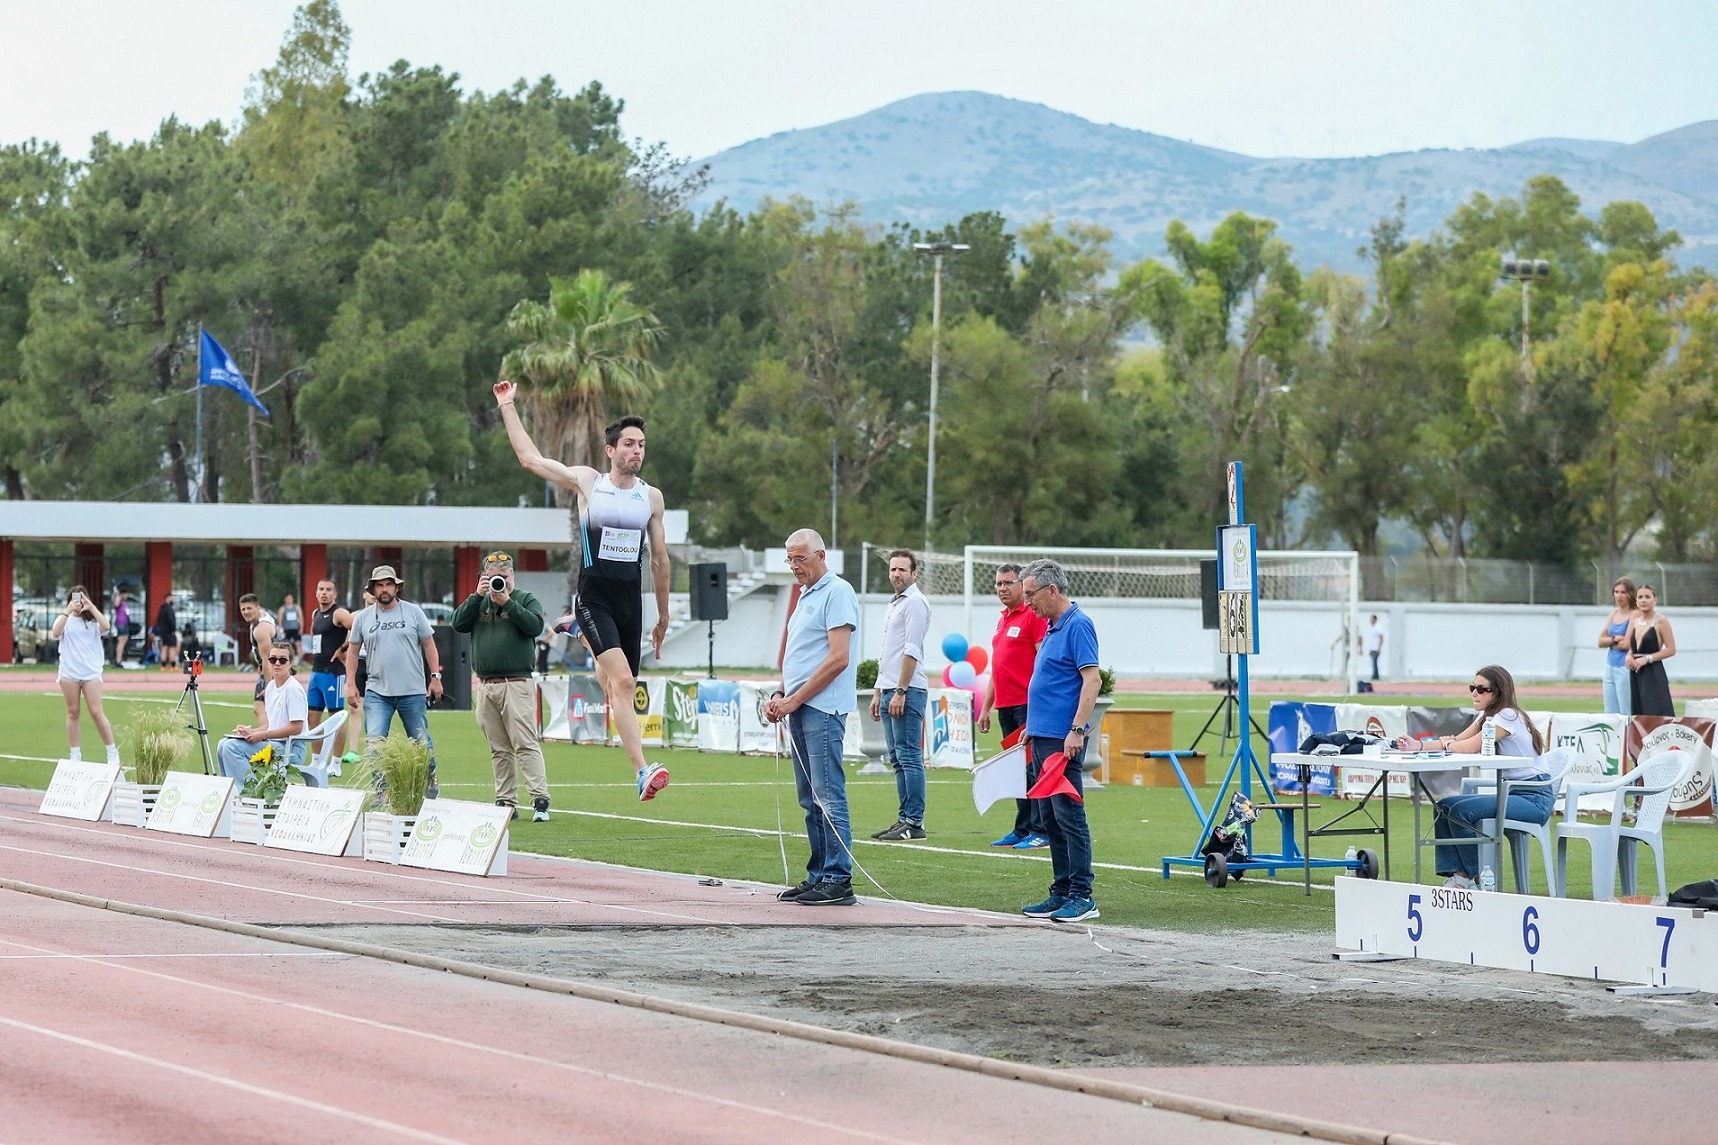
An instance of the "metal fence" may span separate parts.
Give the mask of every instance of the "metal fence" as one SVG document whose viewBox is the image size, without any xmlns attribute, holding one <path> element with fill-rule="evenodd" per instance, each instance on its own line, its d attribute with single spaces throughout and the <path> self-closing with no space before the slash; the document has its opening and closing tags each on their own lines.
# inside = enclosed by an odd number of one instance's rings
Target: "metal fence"
<svg viewBox="0 0 1718 1145">
<path fill-rule="evenodd" d="M 1360 558 L 1361 598 L 1368 601 L 1435 602 L 1459 603 L 1611 605 L 1611 585 L 1618 575 L 1655 586 L 1661 606 L 1685 607 L 1718 605 L 1718 565 L 1628 561 L 1613 571 L 1598 561 L 1572 566 L 1513 560 L 1416 557 Z"/>
</svg>

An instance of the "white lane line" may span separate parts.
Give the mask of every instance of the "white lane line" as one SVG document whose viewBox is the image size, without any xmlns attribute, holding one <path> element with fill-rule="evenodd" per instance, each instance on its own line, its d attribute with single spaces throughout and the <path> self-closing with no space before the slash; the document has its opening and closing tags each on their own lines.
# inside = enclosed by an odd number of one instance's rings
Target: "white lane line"
<svg viewBox="0 0 1718 1145">
<path fill-rule="evenodd" d="M 894 1145 L 914 1145 L 918 1144 L 860 1129 L 846 1127 L 805 1116 L 652 1080 L 545 1058 L 522 1052 L 491 1046 L 288 1000 L 133 966 L 116 965 L 103 956 L 68 954 L 64 956 L 151 978 L 291 1010 L 503 1058 L 512 1061 L 566 1071 L 603 1081 L 631 1086 L 791 1122 L 819 1130 Z M 59 953 L 13 941 L 10 945 L 51 953 Z"/>
<path fill-rule="evenodd" d="M 57 1040 L 83 1048 L 177 1073 L 205 1083 L 224 1086 L 252 1096 L 268 1099 L 399 1135 L 411 1139 L 448 1145 L 468 1145 L 459 1139 L 446 1137 L 357 1112 L 143 1054 L 116 1046 L 0 1015 L 0 1024 L 22 1031 Z"/>
<path fill-rule="evenodd" d="M 204 878 L 183 873 L 157 870 L 74 855 L 68 855 L 22 847 L 0 845 L 0 850 L 87 864 L 135 873 L 151 874 L 192 882 L 316 902 L 333 905 L 350 906 L 349 901 L 305 893 L 233 882 L 225 879 Z M 467 920 L 418 912 L 379 907 L 387 912 L 438 922 L 457 923 Z"/>
<path fill-rule="evenodd" d="M 146 953 L 104 954 L 96 956 L 105 959 L 203 959 L 300 957 L 323 958 L 336 958 L 349 957 L 336 952 L 306 951 L 302 952 L 283 952 L 278 954 L 262 952 L 232 953 Z M 71 959 L 83 959 L 90 956 L 70 954 L 31 954 L 27 955 L 0 955 L 0 961 Z M 0 939 L 0 944 L 15 945 Z"/>
</svg>

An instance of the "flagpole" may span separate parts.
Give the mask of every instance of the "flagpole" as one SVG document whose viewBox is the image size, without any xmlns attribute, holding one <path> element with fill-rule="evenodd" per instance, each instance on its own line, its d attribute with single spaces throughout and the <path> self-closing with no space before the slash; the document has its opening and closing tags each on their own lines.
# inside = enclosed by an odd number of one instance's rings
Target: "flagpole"
<svg viewBox="0 0 1718 1145">
<path fill-rule="evenodd" d="M 197 503 L 203 502 L 204 465 L 203 460 L 203 413 L 201 353 L 203 338 L 203 328 L 200 322 L 198 344 L 198 371 L 196 391 L 196 466 L 197 470 L 196 495 L 192 500 Z"/>
</svg>

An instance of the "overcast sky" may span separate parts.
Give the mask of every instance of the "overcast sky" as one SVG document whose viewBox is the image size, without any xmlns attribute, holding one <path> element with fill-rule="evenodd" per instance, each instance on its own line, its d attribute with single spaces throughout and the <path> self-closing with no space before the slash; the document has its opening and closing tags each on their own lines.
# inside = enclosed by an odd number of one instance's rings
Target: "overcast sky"
<svg viewBox="0 0 1718 1145">
<path fill-rule="evenodd" d="M 681 157 L 700 157 L 762 135 L 841 119 L 920 92 L 974 89 L 1037 102 L 1086 117 L 1255 155 L 1341 156 L 1432 147 L 1484 147 L 1549 135 L 1631 141 L 1695 121 L 1718 118 L 1718 2 L 1645 0 L 1326 0 L 1060 0 L 481 0 L 341 0 L 353 33 L 352 72 L 379 70 L 398 58 L 459 72 L 466 88 L 490 90 L 549 73 L 570 91 L 595 78 L 626 101 L 626 134 L 665 142 Z M 48 138 L 80 157 L 97 130 L 127 139 L 149 136 L 162 118 L 236 120 L 250 76 L 274 59 L 296 3 L 286 0 L 0 0 L 0 143 Z"/>
</svg>

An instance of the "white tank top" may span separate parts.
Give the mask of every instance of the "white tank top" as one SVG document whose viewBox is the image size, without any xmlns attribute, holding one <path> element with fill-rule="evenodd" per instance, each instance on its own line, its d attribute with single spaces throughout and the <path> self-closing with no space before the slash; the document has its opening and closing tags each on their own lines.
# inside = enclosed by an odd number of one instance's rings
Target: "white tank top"
<svg viewBox="0 0 1718 1145">
<path fill-rule="evenodd" d="M 582 574 L 636 582 L 641 580 L 647 527 L 651 516 L 650 486 L 640 478 L 625 489 L 615 487 L 606 473 L 599 475 L 587 500 L 582 526 Z"/>
</svg>

